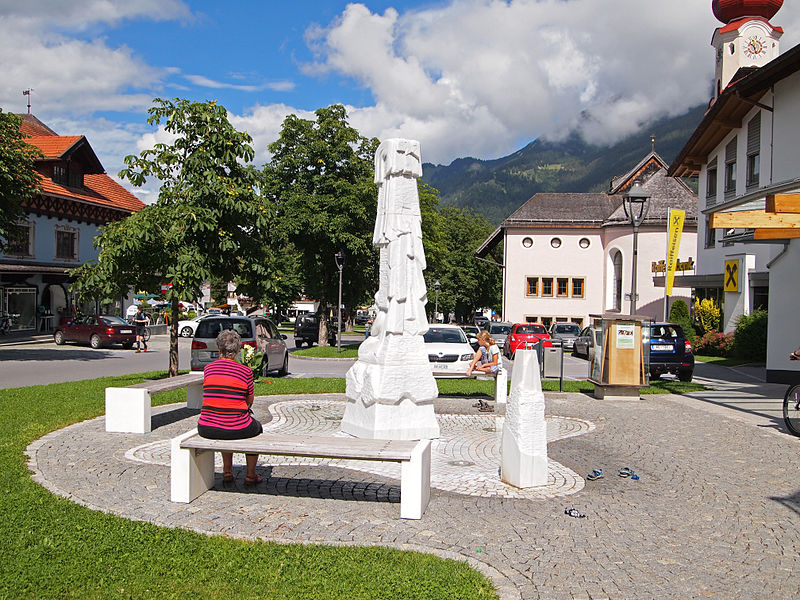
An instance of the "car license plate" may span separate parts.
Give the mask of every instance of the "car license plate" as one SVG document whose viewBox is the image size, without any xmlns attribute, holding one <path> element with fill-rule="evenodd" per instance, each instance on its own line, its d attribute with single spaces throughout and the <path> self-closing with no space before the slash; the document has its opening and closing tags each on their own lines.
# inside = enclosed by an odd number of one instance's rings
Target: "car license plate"
<svg viewBox="0 0 800 600">
<path fill-rule="evenodd" d="M 119 333 L 128 334 L 132 333 L 132 329 L 123 329 L 119 331 L 121 332 Z"/>
<path fill-rule="evenodd" d="M 214 359 L 219 357 L 219 353 L 217 352 L 212 351 L 211 353 L 210 351 L 210 358 Z"/>
<path fill-rule="evenodd" d="M 667 345 L 661 344 L 657 344 L 652 346 L 652 350 L 659 351 L 671 351 L 673 350 L 673 346 L 668 344 Z"/>
</svg>

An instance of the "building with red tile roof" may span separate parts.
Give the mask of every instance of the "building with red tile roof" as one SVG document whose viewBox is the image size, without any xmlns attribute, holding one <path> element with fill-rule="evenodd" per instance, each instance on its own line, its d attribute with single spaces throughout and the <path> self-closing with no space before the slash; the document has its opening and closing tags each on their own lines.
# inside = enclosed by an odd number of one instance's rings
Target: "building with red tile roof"
<svg viewBox="0 0 800 600">
<path fill-rule="evenodd" d="M 42 155 L 36 162 L 36 169 L 40 177 L 39 193 L 23 204 L 26 215 L 22 223 L 24 236 L 0 254 L 0 313 L 7 312 L 15 315 L 15 330 L 47 330 L 60 313 L 73 311 L 75 300 L 69 292 L 69 270 L 98 257 L 93 242 L 101 225 L 124 218 L 146 206 L 140 200 L 108 175 L 85 136 L 81 135 L 61 136 L 33 115 L 23 114 L 20 129 L 27 142 L 41 151 Z"/>
</svg>

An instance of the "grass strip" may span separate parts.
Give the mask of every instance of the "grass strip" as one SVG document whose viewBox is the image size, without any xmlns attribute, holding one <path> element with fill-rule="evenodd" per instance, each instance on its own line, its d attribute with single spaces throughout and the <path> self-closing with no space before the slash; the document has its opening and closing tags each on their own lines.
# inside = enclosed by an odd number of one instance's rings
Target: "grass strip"
<svg viewBox="0 0 800 600">
<path fill-rule="evenodd" d="M 463 562 L 446 560 L 425 554 L 389 549 L 247 542 L 159 527 L 90 510 L 53 495 L 32 481 L 25 463 L 24 448 L 32 441 L 53 430 L 104 413 L 104 387 L 129 385 L 164 374 L 157 372 L 66 383 L 0 390 L 0 466 L 4 477 L 0 497 L 0 598 L 35 598 L 39 599 L 172 598 L 210 599 L 225 598 L 314 599 L 444 598 L 480 599 L 497 597 L 486 579 Z M 295 393 L 301 383 L 305 392 L 343 390 L 344 380 L 275 379 L 272 383 L 260 383 L 257 394 Z M 154 404 L 178 403 L 186 397 L 182 389 L 154 395 Z"/>
<path fill-rule="evenodd" d="M 361 342 L 355 343 L 347 343 L 341 345 L 341 353 L 338 352 L 336 345 L 328 346 L 316 346 L 292 352 L 294 356 L 305 356 L 319 358 L 358 358 L 358 349 Z"/>
<path fill-rule="evenodd" d="M 708 363 L 712 363 L 721 366 L 739 366 L 743 365 L 764 366 L 764 363 L 752 362 L 754 361 L 748 359 L 725 357 L 701 355 L 695 355 L 695 360 L 699 362 Z"/>
</svg>

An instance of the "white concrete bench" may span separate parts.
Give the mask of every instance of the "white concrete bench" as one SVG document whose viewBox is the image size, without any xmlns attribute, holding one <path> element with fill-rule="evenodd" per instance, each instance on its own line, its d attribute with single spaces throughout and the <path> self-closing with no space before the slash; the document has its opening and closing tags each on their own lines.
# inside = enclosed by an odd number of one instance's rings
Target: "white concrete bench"
<svg viewBox="0 0 800 600">
<path fill-rule="evenodd" d="M 216 440 L 201 438 L 194 429 L 171 440 L 171 501 L 189 503 L 214 485 L 214 453 L 223 451 L 258 454 L 397 462 L 401 464 L 401 488 L 400 517 L 406 519 L 420 519 L 428 504 L 430 493 L 430 440 L 411 441 L 293 435 L 270 433 L 264 433 L 253 438 L 238 440 Z"/>
<path fill-rule="evenodd" d="M 461 374 L 449 373 L 446 375 L 438 375 L 434 373 L 434 378 L 444 378 L 448 379 L 465 378 L 469 378 L 479 380 L 494 380 L 494 399 L 497 404 L 503 404 L 507 403 L 508 384 L 508 373 L 505 368 L 501 368 L 496 374 L 486 373 L 475 371 L 469 376 L 465 373 Z"/>
<path fill-rule="evenodd" d="M 187 387 L 187 408 L 200 409 L 202 405 L 203 385 L 203 372 L 191 372 L 186 374 L 164 379 L 147 381 L 125 387 L 108 387 L 105 391 L 105 406 L 106 432 L 145 433 L 151 432 L 151 394 L 173 390 Z"/>
</svg>

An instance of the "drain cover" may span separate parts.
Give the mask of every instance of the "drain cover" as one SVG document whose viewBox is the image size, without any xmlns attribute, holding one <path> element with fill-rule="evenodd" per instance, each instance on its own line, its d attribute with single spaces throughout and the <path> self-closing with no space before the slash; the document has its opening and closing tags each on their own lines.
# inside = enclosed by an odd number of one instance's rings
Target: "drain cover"
<svg viewBox="0 0 800 600">
<path fill-rule="evenodd" d="M 458 466 L 463 467 L 470 466 L 474 465 L 474 463 L 469 461 L 463 460 L 457 460 L 455 461 L 451 461 L 447 464 L 454 466 Z"/>
<path fill-rule="evenodd" d="M 324 419 L 326 420 L 333 421 L 337 421 L 341 420 L 341 417 L 329 416 L 325 416 Z"/>
<path fill-rule="evenodd" d="M 495 432 L 498 430 L 494 427 L 486 427 L 482 429 L 487 432 Z"/>
</svg>

